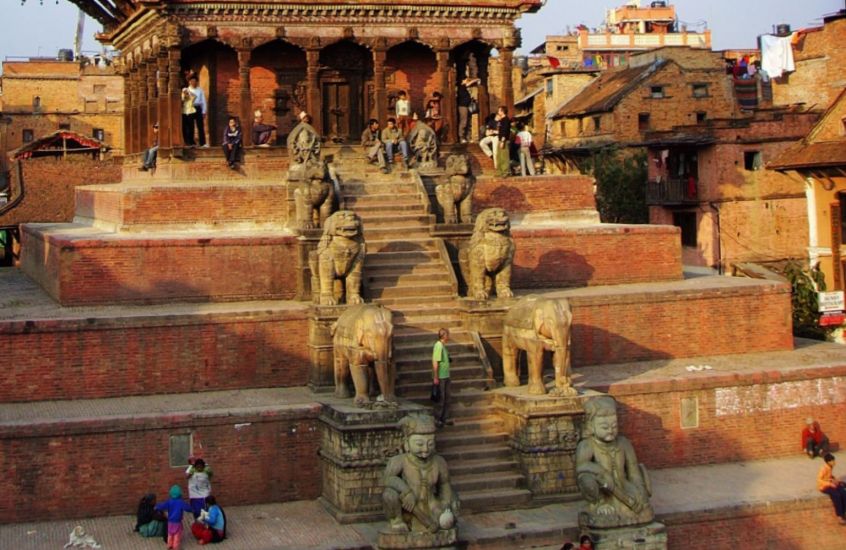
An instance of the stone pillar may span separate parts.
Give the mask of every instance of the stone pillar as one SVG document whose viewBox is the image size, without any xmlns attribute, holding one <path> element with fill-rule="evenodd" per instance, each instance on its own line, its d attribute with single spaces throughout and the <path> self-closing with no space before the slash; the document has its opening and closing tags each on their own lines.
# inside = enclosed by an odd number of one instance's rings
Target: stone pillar
<svg viewBox="0 0 846 550">
<path fill-rule="evenodd" d="M 502 102 L 508 109 L 509 116 L 514 116 L 514 98 L 512 77 L 513 61 L 513 48 L 508 47 L 504 47 L 499 50 L 501 64 L 503 83 L 502 81 L 501 98 Z"/>
<path fill-rule="evenodd" d="M 167 144 L 172 147 L 182 143 L 181 130 L 181 92 L 182 86 L 181 63 L 181 51 L 179 47 L 169 47 L 167 53 L 167 63 L 168 79 L 167 102 L 168 107 L 167 126 Z M 160 127 L 160 134 L 163 132 Z"/>
<path fill-rule="evenodd" d="M 171 144 L 169 131 L 170 127 L 169 96 L 168 92 L 169 90 L 168 53 L 166 49 L 161 49 L 156 60 L 158 73 L 157 84 L 157 109 L 155 122 L 159 123 L 159 146 L 169 148 Z"/>
<path fill-rule="evenodd" d="M 334 390 L 334 369 L 331 327 L 337 320 L 344 310 L 346 306 L 320 306 L 314 305 L 311 309 L 309 316 L 309 333 L 308 346 L 312 363 L 308 386 L 315 392 L 329 392 Z"/>
<path fill-rule="evenodd" d="M 307 92 L 307 111 L 312 117 L 312 125 L 318 133 L 322 135 L 323 128 L 322 124 L 321 101 L 321 91 L 319 88 L 319 58 L 320 50 L 311 48 L 306 50 L 307 70 L 306 69 Z"/>
<path fill-rule="evenodd" d="M 442 95 L 441 104 L 441 110 L 443 122 L 447 129 L 442 135 L 446 136 L 446 141 L 454 141 L 456 134 L 455 97 L 454 89 L 450 84 L 449 50 L 443 49 L 436 50 L 436 71 L 439 90 Z"/>
<path fill-rule="evenodd" d="M 385 77 L 385 70 L 384 66 L 387 52 L 383 49 L 374 49 L 372 53 L 373 60 L 375 98 L 375 107 L 376 111 L 375 116 L 384 127 L 388 115 L 386 82 Z M 369 115 L 364 118 L 370 118 Z"/>
<path fill-rule="evenodd" d="M 250 86 L 250 65 L 251 51 L 247 49 L 239 49 L 237 53 L 239 72 L 240 89 L 239 112 L 243 134 L 242 139 L 244 145 L 252 145 L 250 126 L 252 119 L 251 113 L 252 109 Z"/>
</svg>

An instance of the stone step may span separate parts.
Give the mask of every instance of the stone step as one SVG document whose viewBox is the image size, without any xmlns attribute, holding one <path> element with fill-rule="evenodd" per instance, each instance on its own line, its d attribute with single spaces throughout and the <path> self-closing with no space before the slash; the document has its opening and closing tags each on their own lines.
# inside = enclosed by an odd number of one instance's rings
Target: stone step
<svg viewBox="0 0 846 550">
<path fill-rule="evenodd" d="M 397 374 L 397 387 L 409 388 L 409 392 L 419 384 L 431 384 L 433 374 L 430 359 L 428 368 L 424 368 L 412 370 L 407 369 L 399 365 L 396 366 Z M 477 361 L 475 363 L 469 362 L 470 363 L 451 364 L 450 373 L 452 378 L 463 380 L 468 379 L 477 378 L 484 374 L 481 364 Z"/>
<path fill-rule="evenodd" d="M 388 265 L 394 264 L 403 265 L 408 265 L 408 263 L 423 262 L 432 262 L 436 261 L 440 262 L 441 258 L 439 250 L 435 249 L 418 249 L 396 250 L 386 250 L 372 251 L 368 249 L 366 257 L 366 261 L 368 265 L 379 265 L 383 264 Z"/>
<path fill-rule="evenodd" d="M 422 195 L 418 192 L 412 193 L 390 193 L 344 196 L 344 200 L 347 208 L 354 210 L 360 206 L 378 206 L 385 205 L 389 206 L 397 203 L 405 205 L 416 204 L 422 205 Z"/>
<path fill-rule="evenodd" d="M 401 322 L 407 319 L 412 320 L 422 317 L 439 316 L 449 316 L 458 314 L 457 304 L 414 304 L 416 305 L 394 306 L 388 307 L 394 314 L 394 319 L 398 319 Z"/>
<path fill-rule="evenodd" d="M 464 379 L 458 377 L 465 371 L 459 371 L 455 373 L 451 373 L 451 392 L 457 393 L 469 390 L 483 390 L 491 386 L 491 382 L 487 379 L 478 377 L 481 372 L 481 367 L 474 373 L 467 373 L 477 377 Z M 425 398 L 431 397 L 431 380 L 425 382 L 401 383 L 397 383 L 397 395 L 408 399 Z"/>
<path fill-rule="evenodd" d="M 516 460 L 503 458 L 497 459 L 484 458 L 476 460 L 458 460 L 448 464 L 451 477 L 471 476 L 481 472 L 488 474 L 518 471 L 519 466 Z M 447 426 L 444 430 L 450 429 Z"/>
<path fill-rule="evenodd" d="M 399 287 L 403 288 L 428 283 L 449 285 L 450 279 L 444 267 L 439 272 L 427 273 L 404 273 L 399 270 L 393 272 L 373 272 L 365 270 L 364 277 L 366 287 L 372 290 L 381 289 L 386 289 Z"/>
<path fill-rule="evenodd" d="M 396 335 L 403 337 L 413 333 L 405 331 L 424 331 L 428 334 L 436 335 L 441 328 L 447 328 L 452 332 L 462 328 L 462 322 L 460 318 L 456 316 L 445 316 L 443 317 L 427 318 L 415 321 L 413 320 L 394 320 L 395 329 L 402 329 Z"/>
<path fill-rule="evenodd" d="M 418 193 L 420 190 L 416 182 L 410 179 L 403 180 L 402 177 L 400 181 L 363 181 L 355 179 L 343 181 L 340 187 L 344 196 L 359 196 L 379 194 L 393 194 L 397 195 L 404 194 Z"/>
<path fill-rule="evenodd" d="M 411 226 L 402 228 L 377 226 L 368 228 L 367 224 L 363 224 L 363 230 L 365 242 L 369 244 L 371 240 L 376 241 L 386 240 L 395 241 L 407 241 L 411 240 L 431 238 L 430 232 L 428 226 Z"/>
<path fill-rule="evenodd" d="M 427 251 L 438 252 L 437 242 L 430 236 L 406 237 L 396 238 L 396 236 L 386 235 L 370 235 L 370 238 L 366 237 L 367 254 L 387 252 L 406 252 Z"/>
<path fill-rule="evenodd" d="M 364 270 L 366 278 L 387 278 L 408 275 L 421 275 L 425 274 L 431 277 L 440 275 L 445 277 L 446 268 L 441 262 L 435 261 L 419 263 L 410 262 L 387 264 L 373 264 L 368 262 L 366 257 Z"/>
<path fill-rule="evenodd" d="M 410 373 L 418 371 L 427 372 L 427 367 L 431 370 L 431 359 L 430 354 L 416 354 L 400 358 L 394 357 L 398 370 L 402 369 L 401 373 Z M 450 343 L 450 355 L 452 368 L 462 365 L 477 365 L 479 360 L 474 347 L 473 352 L 455 353 Z"/>
<path fill-rule="evenodd" d="M 459 327 L 462 325 L 461 318 L 457 311 L 453 310 L 445 310 L 445 312 L 434 315 L 428 312 L 424 312 L 412 314 L 402 313 L 395 313 L 394 318 L 394 324 L 410 328 L 431 329 L 436 330 L 442 326 L 455 327 Z"/>
<path fill-rule="evenodd" d="M 458 461 L 487 459 L 490 460 L 499 459 L 510 460 L 514 457 L 512 449 L 504 444 L 492 444 L 470 445 L 439 450 L 439 454 L 441 454 L 448 463 L 453 463 Z"/>
<path fill-rule="evenodd" d="M 428 296 L 424 298 L 414 296 L 408 297 L 396 297 L 374 298 L 374 302 L 384 305 L 390 309 L 403 310 L 406 308 L 416 308 L 428 306 L 437 307 L 452 307 L 458 305 L 458 300 L 457 295 L 451 292 L 445 294 Z"/>
<path fill-rule="evenodd" d="M 409 213 L 399 214 L 391 214 L 375 213 L 366 215 L 362 215 L 356 210 L 359 215 L 366 230 L 372 228 L 388 228 L 392 227 L 397 229 L 411 227 L 428 227 L 434 220 L 434 216 L 426 214 Z"/>
<path fill-rule="evenodd" d="M 455 427 L 450 431 L 439 431 L 436 437 L 436 445 L 440 453 L 448 449 L 453 449 L 461 447 L 484 445 L 507 445 L 509 435 L 503 432 L 495 433 L 473 433 L 465 429 L 459 430 Z"/>
<path fill-rule="evenodd" d="M 452 485 L 458 493 L 463 503 L 464 499 L 463 495 L 469 492 L 471 493 L 482 490 L 491 491 L 514 489 L 524 489 L 526 484 L 525 476 L 521 473 L 514 471 L 505 471 L 492 473 L 488 472 L 475 474 L 456 476 L 453 473 L 450 477 Z"/>
<path fill-rule="evenodd" d="M 394 214 L 400 212 L 405 213 L 426 214 L 426 206 L 417 200 L 400 202 L 401 196 L 397 196 L 397 201 L 393 204 L 369 204 L 365 201 L 361 201 L 361 203 L 354 206 L 354 211 L 364 219 L 368 219 L 372 216 L 378 216 Z"/>
<path fill-rule="evenodd" d="M 474 491 L 468 491 L 458 494 L 461 502 L 462 511 L 482 512 L 509 509 L 517 507 L 524 504 L 528 504 L 531 500 L 532 495 L 530 491 L 526 489 L 502 489 L 491 491 L 482 490 Z"/>
<path fill-rule="evenodd" d="M 425 297 L 444 295 L 452 291 L 452 286 L 446 283 L 431 282 L 433 283 L 399 287 L 393 286 L 378 286 L 365 290 L 369 298 L 376 299 L 398 297 L 411 297 L 419 299 Z"/>
</svg>

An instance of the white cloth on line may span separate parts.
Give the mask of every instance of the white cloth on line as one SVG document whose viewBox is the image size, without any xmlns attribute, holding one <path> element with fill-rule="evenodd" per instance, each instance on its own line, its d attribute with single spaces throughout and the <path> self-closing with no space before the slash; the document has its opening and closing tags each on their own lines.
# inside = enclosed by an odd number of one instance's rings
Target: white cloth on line
<svg viewBox="0 0 846 550">
<path fill-rule="evenodd" d="M 761 68 L 768 74 L 770 78 L 780 78 L 784 72 L 791 72 L 795 70 L 791 40 L 791 36 L 785 37 L 780 37 L 772 35 L 761 35 L 761 45 L 762 59 Z"/>
</svg>

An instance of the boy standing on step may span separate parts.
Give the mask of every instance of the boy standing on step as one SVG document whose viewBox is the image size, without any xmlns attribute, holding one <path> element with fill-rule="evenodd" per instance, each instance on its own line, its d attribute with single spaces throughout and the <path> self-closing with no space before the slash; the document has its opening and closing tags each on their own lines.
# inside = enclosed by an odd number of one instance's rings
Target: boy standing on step
<svg viewBox="0 0 846 550">
<path fill-rule="evenodd" d="M 433 370 L 433 383 L 440 386 L 441 392 L 441 398 L 439 402 L 435 404 L 435 418 L 437 427 L 442 427 L 445 425 L 453 425 L 453 421 L 448 419 L 448 406 L 450 398 L 450 360 L 448 351 L 446 345 L 449 339 L 449 331 L 445 328 L 440 328 L 438 334 L 438 341 L 434 344 L 432 360 Z"/>
</svg>

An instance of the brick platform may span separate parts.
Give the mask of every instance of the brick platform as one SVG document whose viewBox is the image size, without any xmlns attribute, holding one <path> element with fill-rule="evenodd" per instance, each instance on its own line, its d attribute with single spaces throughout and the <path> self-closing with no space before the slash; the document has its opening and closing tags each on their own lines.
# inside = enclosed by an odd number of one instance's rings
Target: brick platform
<svg viewBox="0 0 846 550">
<path fill-rule="evenodd" d="M 317 453 L 320 439 L 317 418 L 320 408 L 305 389 L 278 389 L 168 395 L 144 397 L 0 405 L 0 494 L 16 496 L 0 501 L 0 524 L 36 518 L 47 519 L 94 516 L 134 510 L 141 495 L 185 482 L 185 464 L 169 464 L 169 439 L 171 435 L 192 434 L 194 455 L 204 457 L 213 470 L 212 487 L 223 503 L 248 504 L 317 498 L 320 491 L 320 474 Z"/>
<path fill-rule="evenodd" d="M 140 231 L 223 229 L 283 229 L 288 219 L 287 185 L 283 182 L 252 182 L 220 182 L 128 183 L 84 186 L 76 189 L 76 221 L 84 221 L 114 231 Z"/>
<path fill-rule="evenodd" d="M 555 288 L 590 285 L 612 285 L 643 282 L 672 281 L 682 279 L 681 249 L 679 245 L 679 229 L 672 226 L 601 224 L 587 225 L 552 224 L 548 225 L 516 225 L 512 227 L 512 234 L 516 247 L 512 273 L 512 287 L 517 288 Z"/>
<path fill-rule="evenodd" d="M 619 401 L 620 430 L 632 440 L 641 460 L 650 468 L 659 468 L 796 456 L 801 451 L 800 434 L 808 416 L 817 418 L 834 445 L 842 449 L 846 442 L 846 427 L 842 420 L 846 412 L 846 349 L 842 345 L 798 339 L 795 350 L 788 351 L 724 356 L 710 356 L 577 368 L 574 375 L 578 386 L 608 393 Z"/>
<path fill-rule="evenodd" d="M 489 207 L 504 208 L 511 216 L 513 222 L 519 223 L 537 220 L 571 221 L 585 223 L 599 223 L 599 216 L 596 209 L 593 178 L 587 176 L 551 175 L 550 176 L 499 178 L 482 176 L 478 178 L 474 190 L 474 215 Z"/>
<path fill-rule="evenodd" d="M 206 149 L 200 148 L 190 148 L 160 149 L 158 156 L 156 170 L 143 172 L 139 168 L 142 161 L 142 154 L 132 154 L 125 157 L 123 168 L 123 181 L 156 182 L 181 181 L 252 181 L 259 180 L 282 181 L 289 166 L 286 147 L 272 147 L 268 148 L 246 147 L 238 170 L 229 169 L 220 146 L 213 146 Z"/>
<path fill-rule="evenodd" d="M 64 305 L 131 303 L 158 303 L 166 301 L 222 301 L 276 299 L 292 299 L 296 294 L 297 238 L 288 232 L 244 231 L 224 231 L 157 233 L 143 235 L 107 232 L 93 227 L 76 224 L 28 224 L 23 226 L 21 267 L 25 273 L 44 287 L 51 296 Z"/>
<path fill-rule="evenodd" d="M 0 272 L 0 341 L 4 352 L 5 375 L 0 379 L 0 402 L 113 397 L 117 396 L 277 386 L 300 386 L 306 384 L 310 360 L 307 348 L 307 305 L 299 302 L 262 302 L 211 304 L 176 304 L 156 306 L 122 306 L 71 308 L 58 307 L 42 290 L 14 269 L 5 269 Z"/>
</svg>

